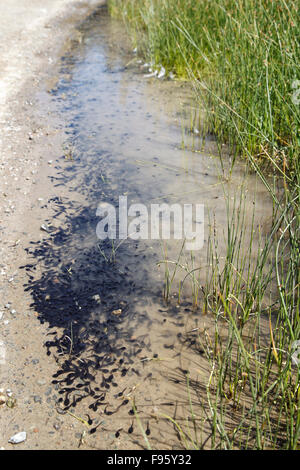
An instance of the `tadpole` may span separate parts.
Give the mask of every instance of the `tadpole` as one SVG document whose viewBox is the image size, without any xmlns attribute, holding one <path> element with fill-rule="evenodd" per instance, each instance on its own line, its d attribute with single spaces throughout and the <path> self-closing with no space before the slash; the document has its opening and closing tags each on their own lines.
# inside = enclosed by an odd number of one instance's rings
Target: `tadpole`
<svg viewBox="0 0 300 470">
<path fill-rule="evenodd" d="M 89 414 L 84 415 L 88 417 L 88 421 L 87 421 L 90 426 L 93 422 L 94 421 L 90 418 Z"/>
<path fill-rule="evenodd" d="M 132 423 L 128 430 L 128 434 L 134 433 L 133 432 L 134 428 L 133 427 L 133 421 Z"/>
</svg>

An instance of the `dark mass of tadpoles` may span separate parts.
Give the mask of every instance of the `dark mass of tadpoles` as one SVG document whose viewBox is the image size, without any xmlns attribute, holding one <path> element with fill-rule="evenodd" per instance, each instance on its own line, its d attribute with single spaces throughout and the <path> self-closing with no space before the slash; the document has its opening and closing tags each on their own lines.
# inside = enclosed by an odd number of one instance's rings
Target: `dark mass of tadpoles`
<svg viewBox="0 0 300 470">
<path fill-rule="evenodd" d="M 129 416 L 134 414 L 131 399 L 126 397 L 126 388 L 119 390 L 118 381 L 129 373 L 137 376 L 142 381 L 150 377 L 151 373 L 146 377 L 141 369 L 144 365 L 141 354 L 152 355 L 148 335 L 135 337 L 133 297 L 136 293 L 136 287 L 129 274 L 130 270 L 135 268 L 134 259 L 123 273 L 119 270 L 117 263 L 107 262 L 99 253 L 97 246 L 81 249 L 77 244 L 75 252 L 72 247 L 77 230 L 89 222 L 92 216 L 87 209 L 81 209 L 79 216 L 77 210 L 71 218 L 67 228 L 55 229 L 43 240 L 31 244 L 31 248 L 27 250 L 33 261 L 22 268 L 26 270 L 29 279 L 24 289 L 32 294 L 33 301 L 31 305 L 38 314 L 40 321 L 49 323 L 48 339 L 45 344 L 48 355 L 54 355 L 59 367 L 51 382 L 56 386 L 59 396 L 56 405 L 58 411 L 64 413 L 85 399 L 90 412 L 96 412 L 101 407 L 105 416 L 110 416 L 127 406 Z M 65 210 L 64 204 L 59 200 L 54 200 L 57 213 Z M 112 311 L 122 305 L 122 315 L 112 315 Z M 65 255 L 68 250 L 77 256 L 70 261 Z M 43 267 L 41 277 L 37 276 L 36 266 Z M 139 315 L 138 322 L 148 320 L 146 315 Z M 129 435 L 133 432 L 133 421 L 128 430 Z M 93 421 L 88 414 L 88 422 L 92 427 Z M 115 434 L 117 438 L 123 429 L 118 429 Z M 150 431 L 149 422 L 146 429 L 149 436 Z M 95 433 L 99 425 L 89 431 Z M 124 320 L 128 320 L 125 327 L 123 328 Z M 110 404 L 116 402 L 116 407 Z"/>
<path fill-rule="evenodd" d="M 93 216 L 87 209 L 83 208 L 80 213 L 72 211 L 74 202 L 69 204 L 70 222 L 67 228 L 53 229 L 45 239 L 31 243 L 31 247 L 26 250 L 33 260 L 24 267 L 28 276 L 28 282 L 25 286 L 25 290 L 30 292 L 33 299 L 31 306 L 37 313 L 40 321 L 49 325 L 48 338 L 45 344 L 48 355 L 54 355 L 59 368 L 54 375 L 52 382 L 58 391 L 59 397 L 56 402 L 56 410 L 60 413 L 66 413 L 84 400 L 90 413 L 96 413 L 100 408 L 105 416 L 111 416 L 127 407 L 128 418 L 132 417 L 131 424 L 126 432 L 131 435 L 134 430 L 134 410 L 132 398 L 128 393 L 123 380 L 127 375 L 136 376 L 139 382 L 151 379 L 152 374 L 143 370 L 146 359 L 159 357 L 151 349 L 148 335 L 136 336 L 136 324 L 142 322 L 146 322 L 146 326 L 150 327 L 150 321 L 146 313 L 140 313 L 136 319 L 134 308 L 137 291 L 141 302 L 143 298 L 143 286 L 133 282 L 136 265 L 134 256 L 120 252 L 119 257 L 128 261 L 127 269 L 120 271 L 118 263 L 108 262 L 99 253 L 96 245 L 81 249 L 77 244 L 74 252 L 73 242 L 79 227 L 86 226 Z M 196 347 L 195 337 L 191 335 L 185 336 L 178 332 L 178 339 L 180 343 Z M 51 201 L 59 214 L 66 209 L 67 203 L 56 199 Z M 87 414 L 91 435 L 96 432 L 101 423 L 93 426 L 95 418 Z M 174 383 L 186 383 L 184 377 L 188 371 L 180 371 L 179 375 L 174 379 Z M 175 325 L 182 326 L 178 321 L 178 310 L 174 309 L 176 317 Z M 117 439 L 124 429 L 120 428 L 114 432 Z M 147 436 L 151 434 L 149 420 L 145 432 Z M 121 306 L 122 315 L 111 314 Z M 38 265 L 43 268 L 40 277 L 37 273 Z M 164 344 L 165 349 L 173 349 L 174 345 Z M 171 305 L 168 309 L 169 322 L 172 311 Z M 148 285 L 144 276 L 143 285 Z M 71 256 L 65 256 L 68 249 Z M 166 310 L 160 310 L 162 314 L 166 314 Z"/>
</svg>

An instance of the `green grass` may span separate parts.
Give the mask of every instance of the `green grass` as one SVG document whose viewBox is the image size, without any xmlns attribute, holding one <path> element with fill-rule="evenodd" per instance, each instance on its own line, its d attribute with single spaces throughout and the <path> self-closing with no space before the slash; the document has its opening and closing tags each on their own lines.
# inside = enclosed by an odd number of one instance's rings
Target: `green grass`
<svg viewBox="0 0 300 470">
<path fill-rule="evenodd" d="M 252 220 L 245 220 L 244 195 L 242 190 L 233 202 L 227 202 L 226 252 L 220 252 L 217 241 L 218 235 L 212 227 L 207 256 L 207 277 L 205 283 L 197 273 L 204 269 L 193 260 L 185 259 L 182 250 L 176 260 L 170 260 L 164 250 L 165 277 L 165 299 L 169 302 L 176 291 L 174 283 L 175 271 L 180 277 L 181 296 L 187 280 L 192 284 L 192 297 L 194 308 L 198 305 L 201 296 L 200 306 L 203 313 L 213 315 L 215 319 L 214 337 L 197 337 L 197 341 L 206 355 L 208 369 L 211 373 L 206 389 L 207 398 L 201 403 L 194 404 L 190 418 L 197 424 L 201 422 L 200 417 L 204 411 L 211 428 L 205 433 L 210 435 L 209 445 L 214 449 L 254 448 L 259 449 L 298 449 L 300 436 L 300 388 L 299 384 L 300 370 L 292 362 L 293 342 L 300 337 L 299 304 L 299 248 L 292 249 L 293 236 L 286 236 L 286 231 L 291 228 L 290 222 L 286 225 L 285 218 L 289 210 L 275 214 L 271 229 L 266 237 L 261 236 L 258 247 L 254 235 L 255 206 Z M 203 443 L 198 441 L 189 428 L 180 427 L 184 438 L 185 446 L 189 448 L 202 448 Z M 203 383 L 193 379 L 188 386 L 188 390 L 193 389 L 195 396 L 203 398 Z M 296 238 L 300 235 L 297 227 Z M 187 413 L 190 406 L 187 401 Z M 253 256 L 255 248 L 258 252 Z"/>
<path fill-rule="evenodd" d="M 211 130 L 221 139 L 228 142 L 237 154 L 245 153 L 245 147 L 254 155 L 267 160 L 271 158 L 282 171 L 298 169 L 300 140 L 299 125 L 299 104 L 293 103 L 292 97 L 294 93 L 293 81 L 300 78 L 299 47 L 300 16 L 296 1 L 269 0 L 109 0 L 110 13 L 124 17 L 134 40 L 134 44 L 145 59 L 164 66 L 166 70 L 175 72 L 178 77 L 194 78 L 198 94 L 204 102 Z"/>
<path fill-rule="evenodd" d="M 165 266 L 165 299 L 169 301 L 175 288 L 175 276 L 181 275 L 179 298 L 182 296 L 185 282 L 191 282 L 194 307 L 199 306 L 215 318 L 215 338 L 197 338 L 205 350 L 211 373 L 201 404 L 202 411 L 186 402 L 193 423 L 200 423 L 203 412 L 210 427 L 209 448 L 294 449 L 300 448 L 300 369 L 292 363 L 293 342 L 300 339 L 299 303 L 300 229 L 299 195 L 300 104 L 296 98 L 296 80 L 300 80 L 299 42 L 300 32 L 300 7 L 297 1 L 275 0 L 109 0 L 110 14 L 123 18 L 140 56 L 158 66 L 163 65 L 167 71 L 175 73 L 177 78 L 191 80 L 200 109 L 205 111 L 201 125 L 204 132 L 213 132 L 218 143 L 227 143 L 234 160 L 243 156 L 263 181 L 270 195 L 274 209 L 272 226 L 268 234 L 260 239 L 260 248 L 253 257 L 253 222 L 245 220 L 242 194 L 233 207 L 228 204 L 227 253 L 220 253 L 212 230 L 207 262 L 209 266 L 205 285 L 200 285 L 199 269 L 193 256 L 189 262 L 183 260 L 180 253 L 176 260 L 169 260 L 165 249 L 163 262 Z M 203 443 L 196 440 L 188 429 L 185 435 L 186 447 L 202 448 Z M 188 396 L 199 389 L 199 382 L 190 379 L 187 385 Z M 227 333 L 225 337 L 219 333 L 225 324 Z M 250 241 L 245 235 L 250 229 Z"/>
</svg>

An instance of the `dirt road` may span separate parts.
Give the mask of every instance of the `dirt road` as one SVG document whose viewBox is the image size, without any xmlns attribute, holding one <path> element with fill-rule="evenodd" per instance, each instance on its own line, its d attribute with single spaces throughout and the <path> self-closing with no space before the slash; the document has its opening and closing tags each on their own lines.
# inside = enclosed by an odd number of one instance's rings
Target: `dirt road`
<svg viewBox="0 0 300 470">
<path fill-rule="evenodd" d="M 41 325 L 30 305 L 30 297 L 26 298 L 24 291 L 25 276 L 19 267 L 27 262 L 25 249 L 31 238 L 39 234 L 39 222 L 33 212 L 41 200 L 48 197 L 47 190 L 42 195 L 43 168 L 51 159 L 51 153 L 60 136 L 51 134 L 44 119 L 36 114 L 35 100 L 42 83 L 54 76 L 61 52 L 74 32 L 75 25 L 80 22 L 102 2 L 98 0 L 79 1 L 69 0 L 9 0 L 0 4 L 0 194 L 0 402 L 5 399 L 6 403 L 0 405 L 0 449 L 68 449 L 77 448 L 82 434 L 82 423 L 68 415 L 59 415 L 54 407 L 57 391 L 51 383 L 51 376 L 55 370 L 55 360 L 47 357 L 43 346 L 47 333 L 47 325 Z M 26 441 L 15 445 L 8 443 L 9 439 L 18 432 L 26 432 Z"/>
</svg>

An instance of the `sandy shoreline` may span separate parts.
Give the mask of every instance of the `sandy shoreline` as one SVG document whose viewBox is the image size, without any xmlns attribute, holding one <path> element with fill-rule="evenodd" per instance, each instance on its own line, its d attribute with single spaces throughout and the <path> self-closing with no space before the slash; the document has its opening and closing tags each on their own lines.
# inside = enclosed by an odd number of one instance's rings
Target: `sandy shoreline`
<svg viewBox="0 0 300 470">
<path fill-rule="evenodd" d="M 45 200 L 49 195 L 43 187 L 43 181 L 47 176 L 42 168 L 47 168 L 47 161 L 51 160 L 51 154 L 60 142 L 61 137 L 48 130 L 46 109 L 44 119 L 37 115 L 35 107 L 35 96 L 42 84 L 55 75 L 61 52 L 74 31 L 75 26 L 86 18 L 102 2 L 98 0 L 81 1 L 67 0 L 11 0 L 0 5 L 0 130 L 0 340 L 0 385 L 1 393 L 17 400 L 17 405 L 12 409 L 3 404 L 0 408 L 0 449 L 70 449 L 78 447 L 82 425 L 67 415 L 60 415 L 54 410 L 55 388 L 51 384 L 51 378 L 56 366 L 54 359 L 47 357 L 43 346 L 47 333 L 47 325 L 41 325 L 34 312 L 30 311 L 30 299 L 24 292 L 25 273 L 18 268 L 27 261 L 25 249 L 29 240 L 39 237 L 39 223 L 35 216 L 30 220 L 39 194 Z M 15 446 L 7 443 L 10 437 L 23 430 L 27 433 L 26 441 Z"/>
</svg>

